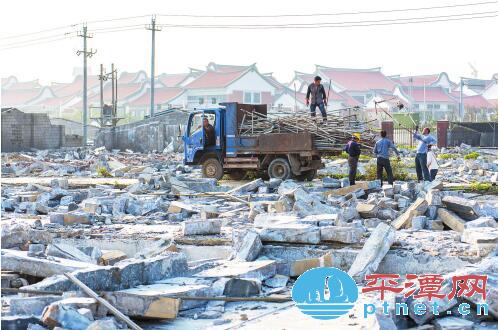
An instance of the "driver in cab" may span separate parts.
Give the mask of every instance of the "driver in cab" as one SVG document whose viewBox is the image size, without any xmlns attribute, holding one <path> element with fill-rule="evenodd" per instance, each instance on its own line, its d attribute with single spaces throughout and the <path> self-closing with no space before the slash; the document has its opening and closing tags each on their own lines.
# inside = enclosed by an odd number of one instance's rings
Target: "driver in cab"
<svg viewBox="0 0 498 330">
<path fill-rule="evenodd" d="M 205 146 L 210 146 L 215 145 L 215 133 L 214 128 L 209 122 L 208 118 L 204 117 L 206 118 L 203 118 L 203 124 L 204 132 Z"/>
</svg>

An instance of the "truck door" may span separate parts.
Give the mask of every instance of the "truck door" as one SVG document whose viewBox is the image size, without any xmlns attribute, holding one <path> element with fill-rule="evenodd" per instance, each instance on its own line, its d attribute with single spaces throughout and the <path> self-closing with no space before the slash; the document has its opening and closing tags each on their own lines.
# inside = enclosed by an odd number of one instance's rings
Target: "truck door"
<svg viewBox="0 0 498 330">
<path fill-rule="evenodd" d="M 187 132 L 185 139 L 185 163 L 192 163 L 197 152 L 204 149 L 204 130 L 202 124 L 203 117 L 203 113 L 196 113 L 190 116 L 188 125 Z"/>
</svg>

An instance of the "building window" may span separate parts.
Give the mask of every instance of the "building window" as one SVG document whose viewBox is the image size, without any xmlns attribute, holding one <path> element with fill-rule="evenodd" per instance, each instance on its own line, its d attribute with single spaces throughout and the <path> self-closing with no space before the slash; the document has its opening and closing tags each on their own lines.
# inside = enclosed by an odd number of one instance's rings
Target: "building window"
<svg viewBox="0 0 498 330">
<path fill-rule="evenodd" d="M 198 100 L 198 104 L 203 104 L 204 102 L 204 98 L 200 97 Z"/>
<path fill-rule="evenodd" d="M 214 96 L 212 99 L 211 97 L 211 102 L 212 104 L 216 104 L 217 102 L 216 103 L 216 99 Z"/>
<path fill-rule="evenodd" d="M 432 110 L 434 107 L 434 105 L 432 104 L 427 104 L 427 108 L 428 110 Z"/>
<path fill-rule="evenodd" d="M 418 110 L 419 108 L 419 104 L 417 103 L 413 105 L 413 108 Z"/>
<path fill-rule="evenodd" d="M 261 93 L 259 92 L 244 92 L 244 103 L 249 104 L 260 104 L 261 102 Z"/>
<path fill-rule="evenodd" d="M 435 110 L 439 110 L 440 108 L 440 104 L 434 104 L 434 108 Z"/>
</svg>

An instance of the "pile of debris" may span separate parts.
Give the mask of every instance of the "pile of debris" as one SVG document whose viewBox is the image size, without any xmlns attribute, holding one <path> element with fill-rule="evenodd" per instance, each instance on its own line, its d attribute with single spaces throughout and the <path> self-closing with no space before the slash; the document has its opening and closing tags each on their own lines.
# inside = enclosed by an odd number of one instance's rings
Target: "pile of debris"
<svg viewBox="0 0 498 330">
<path fill-rule="evenodd" d="M 297 320 L 301 315 L 290 298 L 290 291 L 297 277 L 312 268 L 320 266 L 336 267 L 348 272 L 362 287 L 367 274 L 443 274 L 447 279 L 458 273 L 488 275 L 487 300 L 490 316 L 458 315 L 457 304 L 469 301 L 464 296 L 440 302 L 440 315 L 414 315 L 376 314 L 351 326 L 384 329 L 407 328 L 428 324 L 444 329 L 460 322 L 468 327 L 485 325 L 498 316 L 498 223 L 498 198 L 447 190 L 444 182 L 418 183 L 410 181 L 381 186 L 380 181 L 360 182 L 351 186 L 344 180 L 327 177 L 309 182 L 256 179 L 248 182 L 226 182 L 200 178 L 200 169 L 179 164 L 179 155 L 141 154 L 100 150 L 79 150 L 77 158 L 73 151 L 54 151 L 36 155 L 4 154 L 15 176 L 2 181 L 2 327 L 24 328 L 116 329 L 138 325 L 144 328 L 157 326 L 161 320 L 169 320 L 174 328 L 238 327 L 257 317 L 262 326 L 270 327 L 272 315 L 291 311 Z M 63 167 L 75 169 L 61 177 L 45 176 L 43 171 L 60 171 Z M 377 296 L 364 294 L 358 303 L 381 304 Z M 408 300 L 394 293 L 386 299 L 414 304 L 421 300 Z M 101 167 L 106 168 L 111 177 L 107 178 L 98 174 Z M 40 170 L 24 170 L 38 163 L 42 163 Z M 71 152 L 75 159 L 64 160 Z"/>
</svg>

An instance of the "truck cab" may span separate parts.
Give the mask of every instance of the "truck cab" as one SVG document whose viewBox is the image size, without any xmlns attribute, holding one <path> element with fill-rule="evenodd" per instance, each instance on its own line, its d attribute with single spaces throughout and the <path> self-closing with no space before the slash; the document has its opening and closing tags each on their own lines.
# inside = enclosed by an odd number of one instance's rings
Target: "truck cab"
<svg viewBox="0 0 498 330">
<path fill-rule="evenodd" d="M 254 171 L 260 176 L 266 178 L 271 177 L 285 180 L 292 177 L 311 180 L 316 175 L 316 170 L 322 166 L 320 156 L 313 148 L 312 137 L 310 133 L 254 134 L 248 134 L 246 128 L 249 123 L 244 123 L 248 114 L 255 113 L 259 116 L 266 117 L 266 105 L 241 104 L 233 102 L 221 103 L 219 107 L 197 110 L 190 113 L 186 129 L 183 137 L 184 145 L 184 165 L 201 165 L 203 177 L 221 179 L 225 173 L 235 180 L 243 179 L 248 171 Z"/>
</svg>

